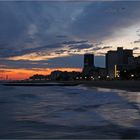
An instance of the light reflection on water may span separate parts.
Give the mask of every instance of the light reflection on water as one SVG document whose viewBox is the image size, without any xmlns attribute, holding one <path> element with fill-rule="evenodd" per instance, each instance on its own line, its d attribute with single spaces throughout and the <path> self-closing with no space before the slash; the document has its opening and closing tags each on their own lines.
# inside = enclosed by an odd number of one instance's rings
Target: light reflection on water
<svg viewBox="0 0 140 140">
<path fill-rule="evenodd" d="M 120 90 L 116 90 L 97 88 L 92 88 L 80 86 L 72 87 L 8 87 L 0 86 L 0 138 L 140 138 L 140 101 L 140 93 L 136 92 L 128 92 Z"/>
</svg>

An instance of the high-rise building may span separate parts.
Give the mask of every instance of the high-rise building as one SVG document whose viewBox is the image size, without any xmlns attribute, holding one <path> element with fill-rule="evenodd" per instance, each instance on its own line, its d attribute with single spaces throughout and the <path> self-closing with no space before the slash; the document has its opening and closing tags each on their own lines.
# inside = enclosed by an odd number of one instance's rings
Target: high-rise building
<svg viewBox="0 0 140 140">
<path fill-rule="evenodd" d="M 108 51 L 108 53 L 106 55 L 106 66 L 107 74 L 110 78 L 114 78 L 115 72 L 115 66 L 118 62 L 117 58 L 117 54 L 116 51 Z"/>
<path fill-rule="evenodd" d="M 94 64 L 94 55 L 92 54 L 85 54 L 84 57 L 84 61 L 83 74 L 87 76 L 89 76 L 93 74 Z"/>
<path fill-rule="evenodd" d="M 128 49 L 125 49 L 125 51 L 122 47 L 118 47 L 116 51 L 108 51 L 106 55 L 106 63 L 107 75 L 111 78 L 112 78 L 116 77 L 117 67 L 123 66 L 124 65 L 128 65 L 129 58 L 133 57 L 133 51 Z"/>
<path fill-rule="evenodd" d="M 84 57 L 84 68 L 89 67 L 94 67 L 94 55 L 92 54 L 85 54 Z"/>
</svg>

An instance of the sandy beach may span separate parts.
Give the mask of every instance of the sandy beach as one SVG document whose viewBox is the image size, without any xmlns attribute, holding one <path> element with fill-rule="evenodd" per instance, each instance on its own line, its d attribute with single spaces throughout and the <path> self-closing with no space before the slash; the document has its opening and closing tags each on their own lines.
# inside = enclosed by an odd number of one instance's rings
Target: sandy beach
<svg viewBox="0 0 140 140">
<path fill-rule="evenodd" d="M 80 83 L 86 86 L 93 87 L 109 88 L 112 89 L 119 89 L 129 91 L 140 91 L 140 81 L 135 81 L 131 80 L 133 81 L 83 81 Z"/>
<path fill-rule="evenodd" d="M 101 80 L 102 81 L 96 80 L 98 81 L 94 80 L 96 81 L 61 81 L 61 82 L 66 84 L 67 83 L 73 83 L 77 85 L 82 85 L 88 87 L 95 87 L 104 88 L 113 89 L 117 89 L 129 91 L 139 92 L 140 90 L 140 81 L 138 80 L 128 80 L 130 81 L 126 80 L 116 80 L 112 81 L 114 80 L 109 81 L 105 81 Z"/>
</svg>

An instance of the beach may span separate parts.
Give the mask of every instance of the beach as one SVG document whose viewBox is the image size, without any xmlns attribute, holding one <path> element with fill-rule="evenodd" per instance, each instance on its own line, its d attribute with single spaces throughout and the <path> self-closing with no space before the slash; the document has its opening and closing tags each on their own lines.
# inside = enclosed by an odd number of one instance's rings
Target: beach
<svg viewBox="0 0 140 140">
<path fill-rule="evenodd" d="M 140 91 L 140 81 L 136 81 L 132 80 L 128 81 L 124 81 L 118 80 L 120 81 L 81 81 L 81 84 L 85 85 L 83 86 L 94 87 L 108 88 L 113 89 L 119 89 L 129 91 L 138 91 L 136 92 Z"/>
<path fill-rule="evenodd" d="M 112 80 L 108 81 L 98 80 L 91 80 L 93 81 L 84 80 L 82 81 L 78 80 L 76 81 L 19 81 L 7 82 L 3 83 L 4 85 L 9 86 L 75 86 L 80 85 L 88 87 L 96 87 L 112 89 L 117 89 L 129 91 L 135 91 L 139 92 L 140 90 L 140 81 L 132 80 L 127 81 L 119 80 Z"/>
</svg>

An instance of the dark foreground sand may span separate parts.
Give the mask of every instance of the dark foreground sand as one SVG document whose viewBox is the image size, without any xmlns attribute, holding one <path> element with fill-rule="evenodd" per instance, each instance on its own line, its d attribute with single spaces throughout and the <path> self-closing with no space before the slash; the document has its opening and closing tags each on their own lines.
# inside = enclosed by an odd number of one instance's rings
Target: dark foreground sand
<svg viewBox="0 0 140 140">
<path fill-rule="evenodd" d="M 140 81 L 136 81 L 130 80 L 132 81 L 82 81 L 81 84 L 82 84 L 89 87 L 97 87 L 106 88 L 115 89 L 119 89 L 129 91 L 140 91 Z"/>
</svg>

